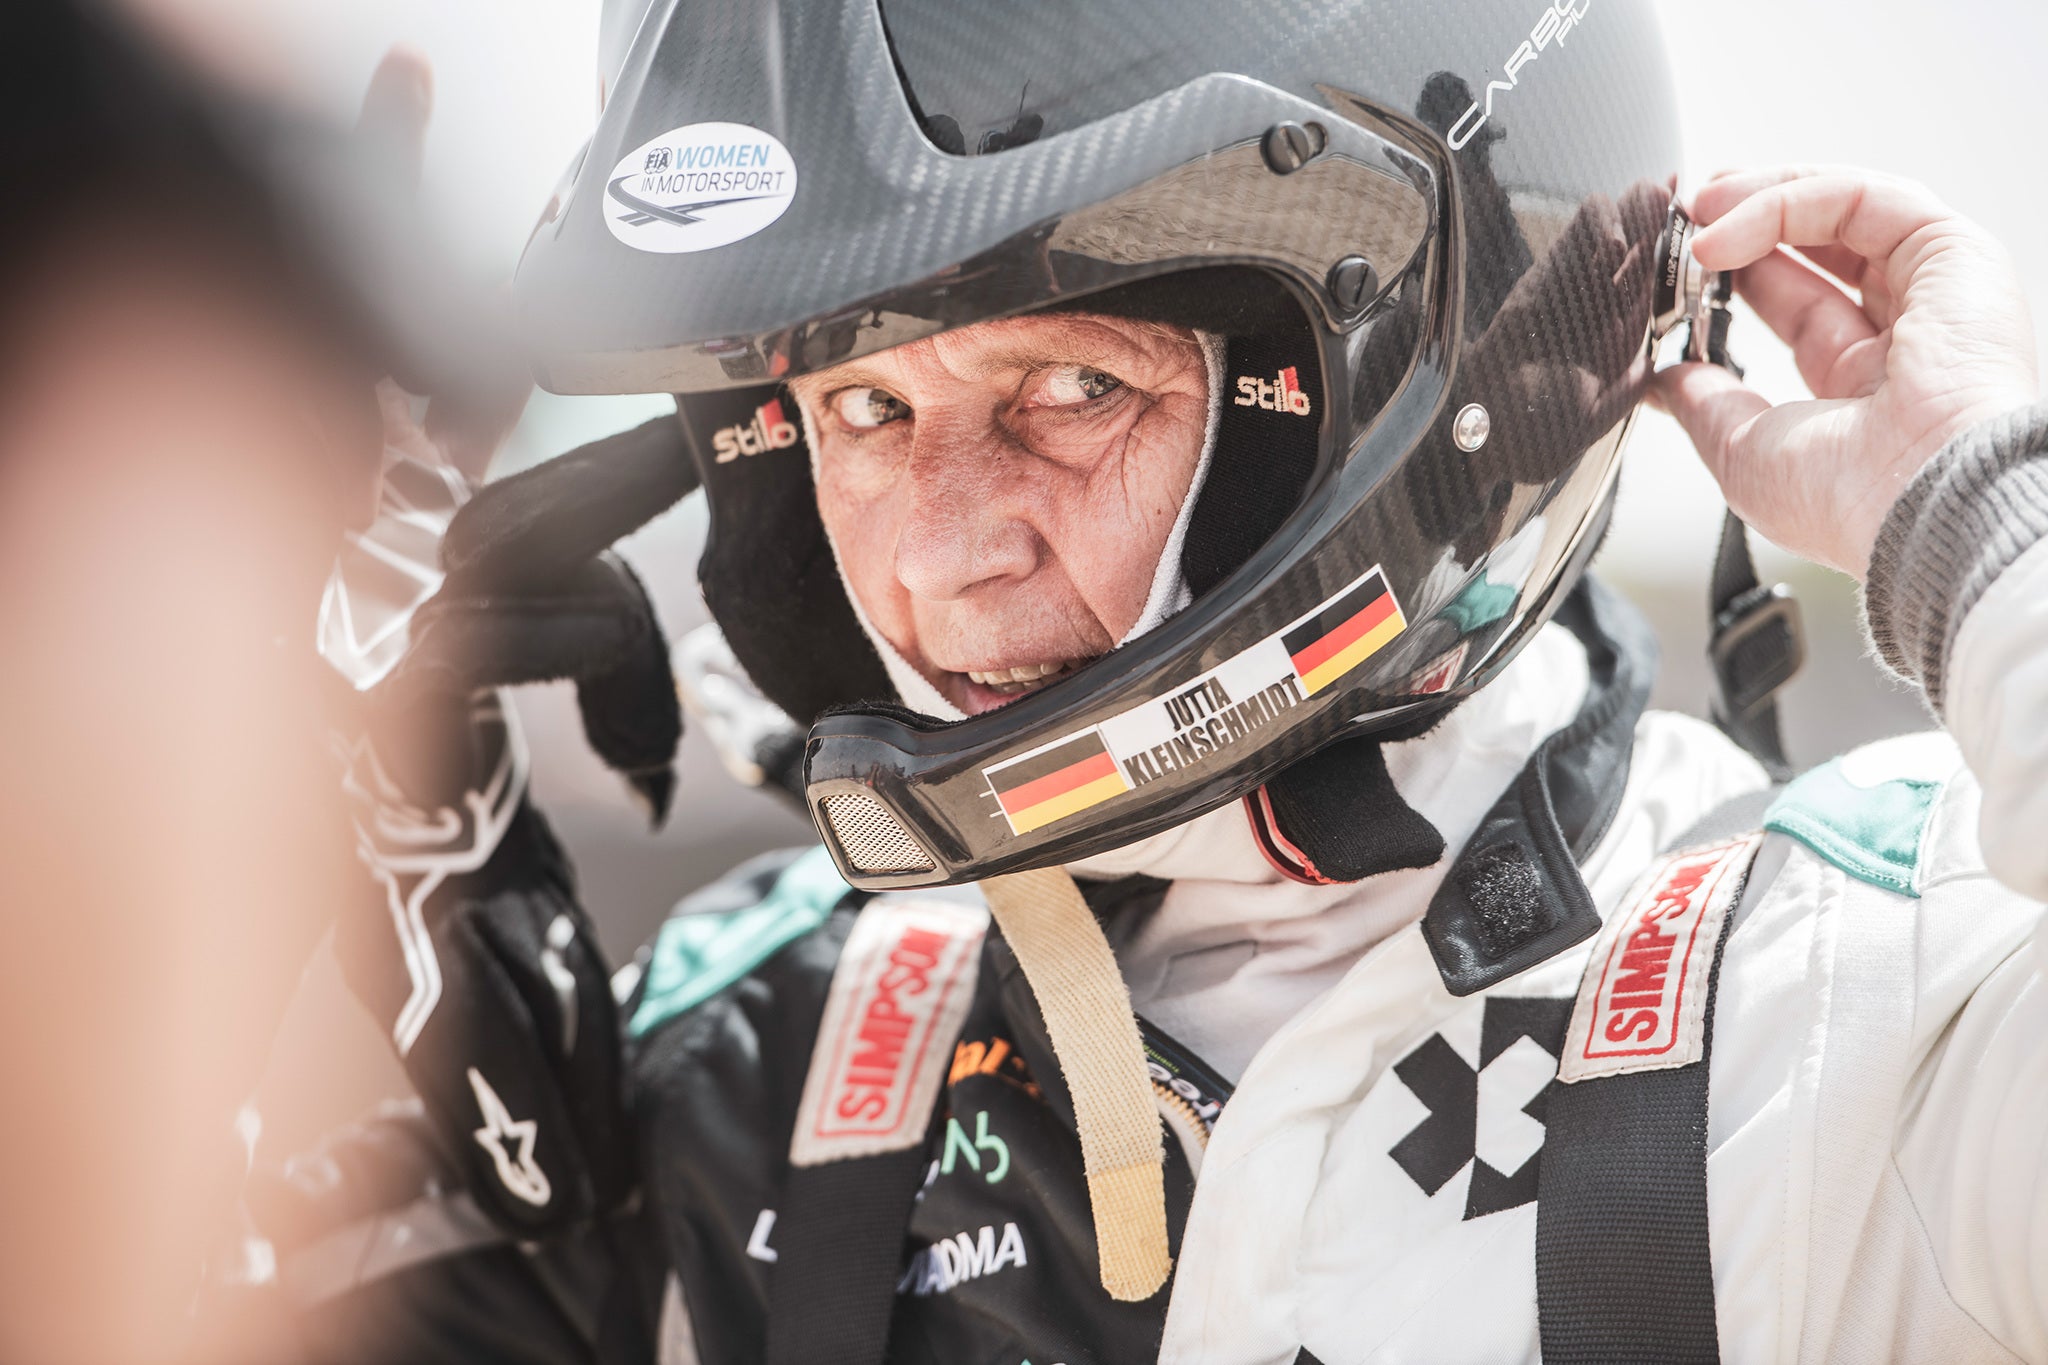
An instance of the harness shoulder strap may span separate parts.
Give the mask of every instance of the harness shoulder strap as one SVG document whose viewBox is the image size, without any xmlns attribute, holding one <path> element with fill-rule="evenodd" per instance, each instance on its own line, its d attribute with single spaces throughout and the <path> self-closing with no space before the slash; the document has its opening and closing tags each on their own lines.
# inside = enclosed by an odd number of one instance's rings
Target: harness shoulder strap
<svg viewBox="0 0 2048 1365">
<path fill-rule="evenodd" d="M 1708 1068 L 1719 966 L 1764 836 L 1741 833 L 1660 856 L 1596 938 L 1566 1037 L 1540 1168 L 1535 1255 L 1542 1358 L 1548 1362 L 1713 1362 L 1719 1359 L 1706 1192 Z"/>
<path fill-rule="evenodd" d="M 987 909 L 934 898 L 883 895 L 862 909 L 834 971 L 792 1134 L 789 1175 L 777 1224 L 768 1297 L 766 1359 L 769 1365 L 875 1365 L 884 1358 L 910 1212 L 927 1167 L 927 1136 L 952 1052 L 974 995 L 988 919 Z"/>
</svg>

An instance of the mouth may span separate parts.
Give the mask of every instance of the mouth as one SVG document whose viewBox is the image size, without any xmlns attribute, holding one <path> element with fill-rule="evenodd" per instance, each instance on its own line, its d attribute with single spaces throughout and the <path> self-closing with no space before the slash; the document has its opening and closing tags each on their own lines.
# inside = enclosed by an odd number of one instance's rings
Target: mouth
<svg viewBox="0 0 2048 1365">
<path fill-rule="evenodd" d="M 1038 661 L 990 669 L 955 670 L 954 677 L 964 680 L 968 704 L 962 708 L 970 714 L 977 714 L 1000 707 L 1069 675 L 1092 661 L 1093 657 L 1075 659 Z"/>
</svg>

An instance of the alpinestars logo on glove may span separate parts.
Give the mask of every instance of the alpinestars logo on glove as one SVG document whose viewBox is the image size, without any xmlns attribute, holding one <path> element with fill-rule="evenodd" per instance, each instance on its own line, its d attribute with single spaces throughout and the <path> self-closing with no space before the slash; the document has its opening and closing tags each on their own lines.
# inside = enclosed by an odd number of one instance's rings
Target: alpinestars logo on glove
<svg viewBox="0 0 2048 1365">
<path fill-rule="evenodd" d="M 538 1125 L 536 1120 L 515 1120 L 501 1098 L 475 1067 L 469 1067 L 467 1075 L 486 1126 L 475 1131 L 472 1137 L 491 1156 L 498 1177 L 507 1190 L 521 1200 L 536 1207 L 545 1206 L 551 1198 L 551 1182 L 535 1161 L 533 1154 Z M 506 1141 L 509 1137 L 516 1145 L 516 1150 L 507 1150 Z"/>
</svg>

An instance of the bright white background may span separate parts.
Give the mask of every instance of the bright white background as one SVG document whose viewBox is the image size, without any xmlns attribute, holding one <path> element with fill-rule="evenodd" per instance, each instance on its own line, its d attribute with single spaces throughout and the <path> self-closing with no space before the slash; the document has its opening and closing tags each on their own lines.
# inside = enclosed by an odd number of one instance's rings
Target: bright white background
<svg viewBox="0 0 2048 1365">
<path fill-rule="evenodd" d="M 1694 185 L 1717 168 L 1799 162 L 1850 162 L 1916 177 L 2002 238 L 2014 252 L 2039 327 L 2048 321 L 2048 195 L 2033 121 L 2048 44 L 2048 7 L 2035 0 L 1956 0 L 1937 6 L 1894 0 L 1824 3 L 1819 0 L 1655 0 L 1665 23 L 1688 140 L 1686 179 Z M 351 111 L 379 55 L 395 41 L 422 49 L 436 67 L 437 103 L 426 151 L 424 193 L 434 222 L 464 266 L 488 277 L 508 274 L 539 208 L 595 117 L 597 0 L 149 0 L 256 78 L 336 113 Z M 763 796 L 733 790 L 698 739 L 686 740 L 684 796 L 667 832 L 651 839 L 579 740 L 566 694 L 541 692 L 521 701 L 538 751 L 536 792 L 576 853 L 585 894 L 616 955 L 644 937 L 666 903 L 746 852 L 806 837 L 804 825 Z M 1657 703 L 1697 711 L 1703 704 L 1704 577 L 1721 513 L 1717 491 L 1674 425 L 1652 412 L 1635 435 L 1615 529 L 1599 568 L 1653 615 L 1666 646 Z M 1914 697 L 1884 683 L 1862 653 L 1852 584 L 1771 553 L 1764 572 L 1791 580 L 1806 605 L 1813 662 L 1785 699 L 1794 758 L 1813 762 L 1862 739 L 1925 723 Z M 538 395 L 503 461 L 527 464 L 660 411 L 665 400 L 556 399 Z M 688 505 L 639 536 L 629 548 L 652 585 L 672 635 L 703 619 L 691 572 L 702 514 Z M 335 1053 L 339 987 L 318 969 L 279 1046 L 279 1058 Z M 1739 320 L 1734 346 L 1756 385 L 1775 400 L 1803 392 L 1789 359 L 1753 318 Z M 352 1097 L 390 1082 L 361 1038 L 369 1079 L 336 1087 Z M 347 1111 L 286 1124 L 289 1134 Z"/>
</svg>

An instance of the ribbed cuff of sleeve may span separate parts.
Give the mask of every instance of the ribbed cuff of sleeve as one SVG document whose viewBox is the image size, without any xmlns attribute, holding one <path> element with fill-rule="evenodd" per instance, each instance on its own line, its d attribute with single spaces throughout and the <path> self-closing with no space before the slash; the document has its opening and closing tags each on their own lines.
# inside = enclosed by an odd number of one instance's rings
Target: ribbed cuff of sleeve
<svg viewBox="0 0 2048 1365">
<path fill-rule="evenodd" d="M 1881 660 L 1898 675 L 1921 686 L 1936 713 L 1942 710 L 1945 665 L 1959 627 L 1985 590 L 2013 561 L 2048 534 L 2048 403 L 2020 409 L 1977 425 L 1950 441 L 1910 482 L 1880 527 L 1865 586 L 1864 607 L 1870 641 Z"/>
</svg>

